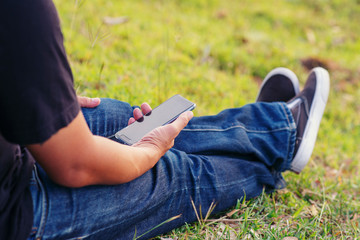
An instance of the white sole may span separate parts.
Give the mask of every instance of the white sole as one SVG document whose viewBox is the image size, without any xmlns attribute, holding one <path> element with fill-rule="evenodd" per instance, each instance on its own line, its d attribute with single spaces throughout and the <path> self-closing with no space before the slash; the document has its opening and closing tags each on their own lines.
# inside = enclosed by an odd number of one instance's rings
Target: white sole
<svg viewBox="0 0 360 240">
<path fill-rule="evenodd" d="M 303 136 L 302 141 L 296 154 L 291 164 L 291 170 L 297 173 L 301 172 L 308 162 L 310 158 L 314 148 L 321 120 L 324 112 L 328 97 L 329 93 L 330 85 L 330 80 L 328 71 L 320 67 L 317 67 L 312 70 L 316 75 L 317 82 L 315 95 L 314 96 L 309 115 L 309 118 L 305 128 Z"/>
<path fill-rule="evenodd" d="M 260 89 L 256 98 L 256 101 L 257 103 L 261 90 L 268 80 L 273 76 L 279 74 L 277 75 L 281 75 L 285 76 L 290 79 L 293 85 L 295 94 L 296 96 L 299 92 L 299 82 L 297 77 L 295 74 L 295 73 L 288 69 L 283 67 L 279 67 L 274 69 L 267 74 L 260 87 Z"/>
</svg>

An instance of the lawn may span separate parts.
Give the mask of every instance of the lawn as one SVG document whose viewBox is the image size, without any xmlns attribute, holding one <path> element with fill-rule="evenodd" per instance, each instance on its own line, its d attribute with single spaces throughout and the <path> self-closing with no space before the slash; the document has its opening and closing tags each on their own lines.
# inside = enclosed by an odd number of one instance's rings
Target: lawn
<svg viewBox="0 0 360 240">
<path fill-rule="evenodd" d="M 308 165 L 300 175 L 289 172 L 283 174 L 288 184 L 286 189 L 270 194 L 264 194 L 255 199 L 243 201 L 229 211 L 174 230 L 163 237 L 173 239 L 279 239 L 293 237 L 300 239 L 359 239 L 360 205 L 360 150 L 358 146 L 360 141 L 360 0 L 354 0 L 286 0 L 273 1 L 265 0 L 252 1 L 218 0 L 134 0 L 130 1 L 118 0 L 81 0 L 65 1 L 55 0 L 62 23 L 66 49 L 73 71 L 77 92 L 81 95 L 116 98 L 137 105 L 145 101 L 155 106 L 174 94 L 179 93 L 197 103 L 195 115 L 214 114 L 225 108 L 242 106 L 254 101 L 261 81 L 269 71 L 275 67 L 282 66 L 290 68 L 298 75 L 301 85 L 305 82 L 310 68 L 317 66 L 325 67 L 329 71 L 331 79 L 331 92 L 314 151 Z"/>
</svg>

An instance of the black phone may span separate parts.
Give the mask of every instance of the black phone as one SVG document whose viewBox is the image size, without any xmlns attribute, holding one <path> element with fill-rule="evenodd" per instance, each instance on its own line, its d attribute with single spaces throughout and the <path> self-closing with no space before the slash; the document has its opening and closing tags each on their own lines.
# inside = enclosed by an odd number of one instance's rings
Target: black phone
<svg viewBox="0 0 360 240">
<path fill-rule="evenodd" d="M 132 145 L 137 142 L 149 132 L 157 127 L 162 126 L 168 124 L 172 122 L 182 113 L 186 111 L 192 111 L 195 107 L 197 105 L 178 94 L 173 96 L 155 108 L 149 113 L 145 115 L 139 120 L 124 128 L 116 133 L 115 137 L 123 142 L 128 145 Z"/>
</svg>

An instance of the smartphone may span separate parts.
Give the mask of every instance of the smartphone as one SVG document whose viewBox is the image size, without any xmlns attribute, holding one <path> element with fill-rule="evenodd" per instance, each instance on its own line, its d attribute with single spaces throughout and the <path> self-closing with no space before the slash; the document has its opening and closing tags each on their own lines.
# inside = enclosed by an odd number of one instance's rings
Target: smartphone
<svg viewBox="0 0 360 240">
<path fill-rule="evenodd" d="M 178 94 L 173 96 L 155 108 L 149 113 L 145 115 L 139 120 L 124 128 L 116 133 L 115 137 L 123 142 L 128 145 L 132 145 L 140 140 L 144 136 L 152 130 L 157 127 L 162 126 L 168 124 L 172 122 L 182 113 L 186 111 L 192 111 L 195 107 L 197 105 Z"/>
</svg>

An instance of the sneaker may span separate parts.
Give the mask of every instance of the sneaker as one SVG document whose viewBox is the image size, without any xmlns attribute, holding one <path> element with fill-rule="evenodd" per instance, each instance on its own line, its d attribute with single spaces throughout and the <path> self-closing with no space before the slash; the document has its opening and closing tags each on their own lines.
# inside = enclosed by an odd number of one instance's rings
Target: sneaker
<svg viewBox="0 0 360 240">
<path fill-rule="evenodd" d="M 274 102 L 278 101 L 287 102 L 297 95 L 299 92 L 299 83 L 298 79 L 294 73 L 290 70 L 286 68 L 280 67 L 274 69 L 269 73 L 267 75 L 262 83 L 260 90 L 256 99 L 256 102 Z"/>
<path fill-rule="evenodd" d="M 297 127 L 297 131 L 294 154 L 293 160 L 291 164 L 291 170 L 299 174 L 308 162 L 313 151 L 319 127 L 328 98 L 330 84 L 329 73 L 325 69 L 318 67 L 312 70 L 303 89 L 300 93 L 287 103 L 288 108 L 291 110 Z"/>
</svg>

